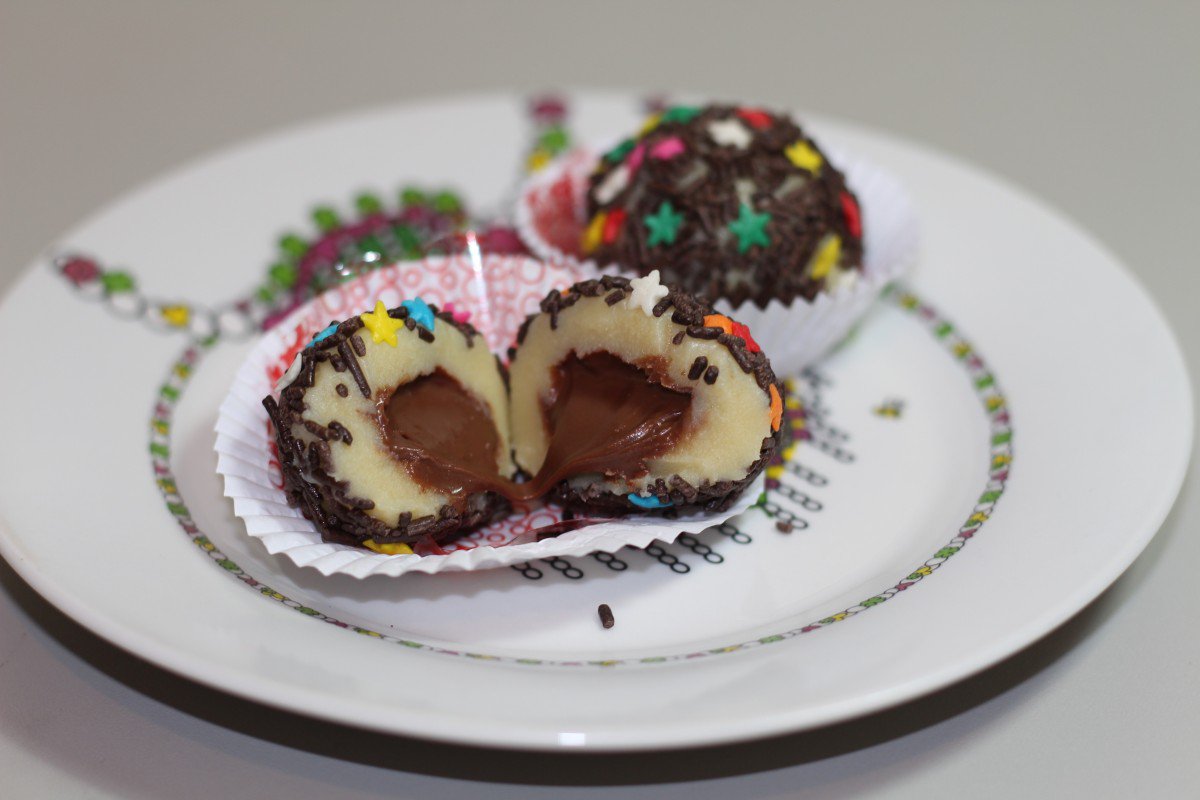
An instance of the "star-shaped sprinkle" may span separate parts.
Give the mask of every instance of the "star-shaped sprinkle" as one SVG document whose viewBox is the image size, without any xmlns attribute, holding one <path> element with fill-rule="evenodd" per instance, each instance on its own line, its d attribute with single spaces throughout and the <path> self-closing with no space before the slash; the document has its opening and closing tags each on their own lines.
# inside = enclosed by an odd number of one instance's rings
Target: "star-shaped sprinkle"
<svg viewBox="0 0 1200 800">
<path fill-rule="evenodd" d="M 659 270 L 655 269 L 644 277 L 634 279 L 630 281 L 630 286 L 633 290 L 626 300 L 628 306 L 632 308 L 638 307 L 648 316 L 653 316 L 654 306 L 661 300 L 666 297 L 669 292 L 668 288 L 661 283 Z"/>
<path fill-rule="evenodd" d="M 683 215 L 675 211 L 670 201 L 663 201 L 658 210 L 655 214 L 645 216 L 643 220 L 649 231 L 648 246 L 652 247 L 662 244 L 670 245 L 676 242 L 679 229 L 684 219 Z"/>
<path fill-rule="evenodd" d="M 761 348 L 753 338 L 748 327 L 740 322 L 732 321 L 731 331 L 732 335 L 739 337 L 744 341 L 748 352 L 760 352 Z"/>
<path fill-rule="evenodd" d="M 826 277 L 837 263 L 840 258 L 841 250 L 841 239 L 835 235 L 830 235 L 819 245 L 810 262 L 810 273 L 811 277 L 818 280 Z"/>
<path fill-rule="evenodd" d="M 771 215 L 767 212 L 757 213 L 746 204 L 740 206 L 738 219 L 728 224 L 728 228 L 738 237 L 738 254 L 744 254 L 753 246 L 758 245 L 766 248 L 770 243 L 770 239 L 766 231 L 766 226 L 771 219 Z"/>
<path fill-rule="evenodd" d="M 707 130 L 713 141 L 722 146 L 730 146 L 742 149 L 748 147 L 752 139 L 751 133 L 737 118 L 714 121 L 708 124 Z"/>
<path fill-rule="evenodd" d="M 655 159 L 662 160 L 668 160 L 677 156 L 685 152 L 685 146 L 681 138 L 674 136 L 662 140 L 654 144 L 650 149 L 650 156 Z"/>
<path fill-rule="evenodd" d="M 404 321 L 390 317 L 386 308 L 381 300 L 377 300 L 373 312 L 361 314 L 360 318 L 367 329 L 371 334 L 375 343 L 385 343 L 393 347 L 398 345 L 396 331 L 404 327 Z"/>
<path fill-rule="evenodd" d="M 775 385 L 771 384 L 769 388 L 770 403 L 769 410 L 769 420 L 773 431 L 777 431 L 781 425 L 783 408 L 782 399 Z"/>
<path fill-rule="evenodd" d="M 420 297 L 417 297 L 412 299 L 403 301 L 401 305 L 408 310 L 410 316 L 416 323 L 433 332 L 435 325 L 435 317 L 433 312 L 429 305 Z"/>
<path fill-rule="evenodd" d="M 802 139 L 785 148 L 785 155 L 798 168 L 817 174 L 823 163 L 823 157 L 807 142 Z"/>
<path fill-rule="evenodd" d="M 311 347 L 331 336 L 338 328 L 338 323 L 332 323 L 313 337 L 307 347 Z"/>
</svg>

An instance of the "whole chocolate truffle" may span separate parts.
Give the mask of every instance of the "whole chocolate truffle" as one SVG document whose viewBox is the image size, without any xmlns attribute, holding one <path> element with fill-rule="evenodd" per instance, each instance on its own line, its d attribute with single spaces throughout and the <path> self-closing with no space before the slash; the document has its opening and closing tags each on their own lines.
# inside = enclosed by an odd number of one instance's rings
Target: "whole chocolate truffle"
<svg viewBox="0 0 1200 800">
<path fill-rule="evenodd" d="M 712 105 L 704 107 L 674 106 L 650 118 L 636 137 L 625 140 L 604 155 L 590 181 L 587 199 L 588 221 L 581 244 L 582 252 L 602 265 L 614 264 L 644 274 L 659 268 L 664 282 L 677 283 L 688 291 L 737 306 L 749 301 L 763 308 L 774 298 L 790 304 L 796 297 L 812 300 L 821 290 L 831 290 L 861 272 L 863 247 L 859 205 L 841 174 L 797 124 L 785 116 L 750 108 Z"/>
</svg>

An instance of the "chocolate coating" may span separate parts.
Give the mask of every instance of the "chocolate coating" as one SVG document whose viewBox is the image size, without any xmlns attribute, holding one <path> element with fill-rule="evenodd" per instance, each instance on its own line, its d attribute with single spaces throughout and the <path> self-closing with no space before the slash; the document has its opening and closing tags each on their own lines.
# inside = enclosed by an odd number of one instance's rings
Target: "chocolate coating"
<svg viewBox="0 0 1200 800">
<path fill-rule="evenodd" d="M 616 264 L 644 275 L 659 268 L 665 283 L 677 283 L 690 292 L 728 301 L 735 307 L 749 301 L 763 308 L 774 297 L 788 304 L 796 298 L 813 299 L 833 276 L 862 269 L 862 241 L 858 205 L 843 176 L 799 126 L 786 116 L 722 104 L 696 109 L 670 108 L 652 129 L 605 154 L 590 179 L 586 211 L 595 228 L 584 239 L 584 253 L 602 265 Z M 837 237 L 839 252 L 828 273 L 819 274 L 817 253 L 830 244 L 831 237 Z M 791 149 L 803 142 L 803 157 Z M 821 163 L 812 167 L 813 153 Z"/>
</svg>

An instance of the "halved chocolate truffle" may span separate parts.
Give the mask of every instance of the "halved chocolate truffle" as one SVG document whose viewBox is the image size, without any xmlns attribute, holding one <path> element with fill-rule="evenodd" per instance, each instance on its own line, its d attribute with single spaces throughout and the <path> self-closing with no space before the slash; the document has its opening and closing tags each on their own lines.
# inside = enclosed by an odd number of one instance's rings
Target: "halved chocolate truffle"
<svg viewBox="0 0 1200 800">
<path fill-rule="evenodd" d="M 817 293 L 853 280 L 862 268 L 862 228 L 858 201 L 824 153 L 791 118 L 752 108 L 716 105 L 702 107 L 676 106 L 650 118 L 639 133 L 603 155 L 590 180 L 586 206 L 588 222 L 580 245 L 584 255 L 604 266 L 612 264 L 643 274 L 659 268 L 665 281 L 736 307 L 747 300 L 763 308 L 773 298 L 789 304 L 797 297 L 812 300 Z"/>
<path fill-rule="evenodd" d="M 398 545 L 429 537 L 440 539 L 486 522 L 510 506 L 498 487 L 515 472 L 510 454 L 507 394 L 502 369 L 475 330 L 417 299 L 388 312 L 380 302 L 374 311 L 326 328 L 298 357 L 277 404 L 270 396 L 264 400 L 275 426 L 286 491 L 328 540 L 363 545 L 384 552 L 407 552 Z"/>
<path fill-rule="evenodd" d="M 550 294 L 523 326 L 510 365 L 512 422 L 515 461 L 539 489 L 569 507 L 586 509 L 589 514 L 634 512 L 667 508 L 724 510 L 763 469 L 777 446 L 782 402 L 770 365 L 746 329 L 681 290 L 661 285 L 657 271 L 634 281 L 608 276 L 574 285 L 567 292 Z"/>
<path fill-rule="evenodd" d="M 329 541 L 357 544 L 385 553 L 408 552 L 407 544 L 426 538 L 440 540 L 487 522 L 515 501 L 546 497 L 594 516 L 673 509 L 724 511 L 762 470 L 779 444 L 782 401 L 771 367 L 747 329 L 678 289 L 662 286 L 656 272 L 642 278 L 603 277 L 550 293 L 521 327 L 508 376 L 473 328 L 416 299 L 388 312 L 380 302 L 373 311 L 327 327 L 301 352 L 282 382 L 278 403 L 270 396 L 263 401 L 274 424 L 286 493 Z M 520 469 L 527 480 L 513 480 Z"/>
</svg>

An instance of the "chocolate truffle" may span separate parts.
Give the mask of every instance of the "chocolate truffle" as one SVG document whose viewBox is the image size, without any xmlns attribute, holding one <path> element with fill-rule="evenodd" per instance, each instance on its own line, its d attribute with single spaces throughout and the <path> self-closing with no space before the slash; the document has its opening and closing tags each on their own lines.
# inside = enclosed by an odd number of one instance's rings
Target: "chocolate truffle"
<svg viewBox="0 0 1200 800">
<path fill-rule="evenodd" d="M 734 308 L 748 301 L 764 308 L 773 298 L 789 304 L 798 297 L 810 301 L 821 291 L 833 291 L 845 281 L 853 281 L 862 268 L 862 229 L 858 203 L 839 170 L 830 164 L 824 152 L 788 117 L 753 108 L 715 105 L 703 107 L 674 106 L 650 118 L 639 133 L 604 154 L 590 179 L 586 202 L 587 221 L 581 244 L 582 253 L 603 266 L 614 264 L 644 275 L 657 267 L 667 283 L 677 283 L 686 291 L 728 301 Z"/>
<path fill-rule="evenodd" d="M 728 508 L 764 467 L 778 445 L 782 399 L 769 363 L 747 329 L 678 288 L 661 285 L 657 271 L 635 280 L 609 276 L 576 284 L 563 293 L 553 292 L 541 303 L 541 312 L 526 319 L 510 362 L 511 414 L 515 461 L 538 489 L 570 509 L 596 516 L 667 509 L 720 511 Z"/>
<path fill-rule="evenodd" d="M 428 537 L 436 541 L 484 523 L 510 506 L 499 489 L 514 470 L 510 455 L 507 395 L 502 369 L 475 329 L 417 298 L 389 311 L 379 302 L 373 311 L 327 327 L 301 352 L 282 382 L 279 403 L 269 396 L 263 401 L 274 424 L 286 493 L 329 541 L 361 545 L 386 553 L 410 552 L 404 545 Z"/>
<path fill-rule="evenodd" d="M 758 475 L 779 445 L 782 400 L 773 372 L 747 329 L 677 288 L 662 285 L 656 271 L 636 280 L 607 276 L 551 292 L 521 327 L 508 375 L 474 329 L 416 298 L 391 311 L 378 302 L 375 310 L 329 326 L 313 338 L 280 381 L 278 402 L 271 395 L 263 400 L 274 426 L 286 493 L 328 541 L 359 545 L 388 554 L 411 552 L 407 545 L 423 539 L 442 540 L 487 522 L 516 502 L 545 497 L 594 517 L 673 510 L 725 510 Z"/>
</svg>

